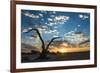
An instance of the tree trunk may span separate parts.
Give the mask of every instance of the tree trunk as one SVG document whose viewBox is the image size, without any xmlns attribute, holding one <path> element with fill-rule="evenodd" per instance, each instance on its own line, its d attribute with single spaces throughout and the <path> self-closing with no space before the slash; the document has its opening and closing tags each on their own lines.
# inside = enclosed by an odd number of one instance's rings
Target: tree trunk
<svg viewBox="0 0 100 73">
<path fill-rule="evenodd" d="M 47 58 L 47 55 L 46 50 L 43 50 L 39 57 L 39 59 L 43 59 Z"/>
<path fill-rule="evenodd" d="M 56 39 L 60 38 L 61 37 L 56 37 L 51 39 L 51 40 L 45 49 L 45 45 L 44 40 L 43 40 L 41 35 L 38 29 L 33 29 L 31 30 L 35 30 L 37 33 L 41 41 L 42 45 L 42 51 L 39 57 L 37 58 L 40 59 L 47 59 L 48 57 L 47 58 L 48 53 L 48 49 L 51 43 Z"/>
<path fill-rule="evenodd" d="M 47 51 L 43 45 L 42 47 L 42 51 L 39 57 L 39 59 L 43 59 L 47 58 Z"/>
</svg>

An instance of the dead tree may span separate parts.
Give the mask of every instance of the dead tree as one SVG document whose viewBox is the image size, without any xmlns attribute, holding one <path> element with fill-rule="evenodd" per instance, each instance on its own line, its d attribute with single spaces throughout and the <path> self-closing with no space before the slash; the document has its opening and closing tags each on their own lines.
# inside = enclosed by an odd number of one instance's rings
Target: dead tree
<svg viewBox="0 0 100 73">
<path fill-rule="evenodd" d="M 61 37 L 56 37 L 52 38 L 50 42 L 49 43 L 45 49 L 45 44 L 43 39 L 42 38 L 40 33 L 38 29 L 32 29 L 36 31 L 41 41 L 42 45 L 42 51 L 39 57 L 39 58 L 43 59 L 48 58 L 47 55 L 48 50 L 51 43 L 56 39 L 60 38 Z"/>
<path fill-rule="evenodd" d="M 33 30 L 37 32 L 35 33 L 37 33 L 42 44 L 41 49 L 42 47 L 42 52 L 41 52 L 39 57 L 36 59 L 44 59 L 49 58 L 47 56 L 49 47 L 52 42 L 56 39 L 61 38 L 59 37 L 55 37 L 50 40 L 49 44 L 45 47 L 45 45 L 44 40 L 43 40 L 41 35 L 38 29 L 32 29 L 27 31 L 29 32 Z"/>
</svg>

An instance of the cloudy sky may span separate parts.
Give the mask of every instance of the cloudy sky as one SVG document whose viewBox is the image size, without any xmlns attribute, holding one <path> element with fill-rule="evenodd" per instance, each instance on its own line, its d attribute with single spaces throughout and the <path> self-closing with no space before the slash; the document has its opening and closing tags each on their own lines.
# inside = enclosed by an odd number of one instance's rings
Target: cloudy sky
<svg viewBox="0 0 100 73">
<path fill-rule="evenodd" d="M 40 32 L 42 36 L 42 38 L 46 41 L 47 41 L 54 37 L 59 37 L 57 36 L 64 38 L 65 36 L 65 34 L 73 32 L 81 32 L 87 36 L 90 36 L 90 14 L 88 13 L 84 13 L 68 12 L 52 11 L 45 11 L 29 10 L 21 10 L 21 32 L 22 42 L 26 42 L 30 44 L 33 44 L 34 43 L 33 40 L 35 41 L 37 38 L 37 34 L 33 31 L 34 32 L 25 33 L 23 32 L 28 32 L 26 31 L 32 28 L 37 28 Z"/>
</svg>

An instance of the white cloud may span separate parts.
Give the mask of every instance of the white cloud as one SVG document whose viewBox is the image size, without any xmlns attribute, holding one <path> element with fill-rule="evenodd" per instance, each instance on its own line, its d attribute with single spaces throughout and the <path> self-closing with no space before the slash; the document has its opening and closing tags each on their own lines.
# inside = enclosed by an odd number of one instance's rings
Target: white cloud
<svg viewBox="0 0 100 73">
<path fill-rule="evenodd" d="M 35 25 L 35 28 L 40 29 L 48 29 L 48 27 L 44 25 Z"/>
<path fill-rule="evenodd" d="M 31 30 L 32 28 L 33 27 L 29 27 L 28 30 Z"/>
<path fill-rule="evenodd" d="M 27 32 L 33 28 L 31 27 L 27 28 L 26 30 L 26 28 L 22 30 L 23 33 Z"/>
<path fill-rule="evenodd" d="M 22 32 L 25 33 L 23 32 L 28 32 L 28 30 L 27 29 L 23 29 Z"/>
<path fill-rule="evenodd" d="M 58 28 L 56 25 L 54 28 Z"/>
<path fill-rule="evenodd" d="M 43 14 L 40 13 L 39 16 L 43 17 Z"/>
<path fill-rule="evenodd" d="M 79 27 L 82 25 L 77 25 Z"/>
<path fill-rule="evenodd" d="M 49 32 L 48 31 L 44 31 L 45 34 L 49 34 Z"/>
<path fill-rule="evenodd" d="M 51 18 L 48 18 L 49 23 L 50 22 L 51 22 L 55 21 Z"/>
<path fill-rule="evenodd" d="M 47 29 L 49 27 L 45 26 L 42 26 L 42 28 Z"/>
<path fill-rule="evenodd" d="M 40 31 L 43 31 L 47 29 L 40 28 L 36 28 Z"/>
<path fill-rule="evenodd" d="M 81 18 L 85 17 L 81 14 L 78 16 Z"/>
<path fill-rule="evenodd" d="M 28 12 L 23 13 L 24 15 L 32 18 L 39 18 L 39 15 L 32 14 Z"/>
<path fill-rule="evenodd" d="M 34 37 L 28 37 L 29 39 L 34 40 Z"/>
<path fill-rule="evenodd" d="M 55 17 L 55 15 L 50 15 L 50 17 Z"/>
<path fill-rule="evenodd" d="M 47 14 L 47 11 L 41 11 L 42 13 Z"/>
<path fill-rule="evenodd" d="M 48 18 L 48 25 L 51 26 L 59 24 L 63 24 L 67 21 L 68 21 L 70 17 L 68 16 L 56 16 L 53 18 Z"/>
<path fill-rule="evenodd" d="M 53 11 L 53 14 L 56 14 L 56 11 Z"/>
<path fill-rule="evenodd" d="M 43 17 L 41 20 L 44 21 Z"/>
<path fill-rule="evenodd" d="M 74 31 L 77 31 L 77 28 L 75 28 Z"/>
<path fill-rule="evenodd" d="M 59 32 L 56 30 L 48 30 L 43 32 L 46 34 L 52 35 L 52 37 L 59 37 Z"/>
<path fill-rule="evenodd" d="M 46 34 L 53 34 L 57 33 L 57 30 L 47 30 L 43 32 Z"/>
<path fill-rule="evenodd" d="M 57 31 L 58 30 L 49 30 L 50 33 L 53 33 Z"/>
<path fill-rule="evenodd" d="M 89 18 L 88 14 L 87 16 L 86 14 L 85 18 Z"/>
<path fill-rule="evenodd" d="M 56 36 L 60 35 L 59 34 L 59 32 L 57 31 L 53 34 Z"/>
<path fill-rule="evenodd" d="M 47 22 L 44 24 L 49 24 Z"/>
<path fill-rule="evenodd" d="M 50 23 L 46 25 L 52 26 L 56 24 L 54 23 Z"/>
<path fill-rule="evenodd" d="M 88 19 L 90 17 L 87 15 L 79 14 L 79 18 L 83 20 Z"/>
<path fill-rule="evenodd" d="M 74 33 L 76 31 L 70 31 L 66 33 L 63 35 L 66 36 Z"/>
<path fill-rule="evenodd" d="M 64 20 L 62 21 L 66 20 L 69 20 L 69 16 L 56 16 L 55 19 L 55 21 L 59 21 Z"/>
<path fill-rule="evenodd" d="M 89 40 L 89 37 L 88 36 L 84 36 L 84 34 L 82 33 L 71 32 L 73 31 L 66 33 L 64 35 L 64 40 L 66 40 L 73 44 L 78 44 L 87 40 Z"/>
<path fill-rule="evenodd" d="M 71 31 L 67 33 L 71 34 L 70 33 L 72 34 L 73 33 L 76 31 Z"/>
<path fill-rule="evenodd" d="M 57 35 L 53 35 L 53 37 L 60 37 Z"/>
</svg>

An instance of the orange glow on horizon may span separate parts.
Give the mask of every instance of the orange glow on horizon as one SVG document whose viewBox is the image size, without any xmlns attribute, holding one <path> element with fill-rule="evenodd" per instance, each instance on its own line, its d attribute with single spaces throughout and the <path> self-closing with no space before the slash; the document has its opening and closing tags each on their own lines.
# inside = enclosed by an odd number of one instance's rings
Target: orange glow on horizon
<svg viewBox="0 0 100 73">
<path fill-rule="evenodd" d="M 67 49 L 63 48 L 59 49 L 59 52 L 62 53 L 66 53 L 67 51 Z"/>
<path fill-rule="evenodd" d="M 77 47 L 74 48 L 70 47 L 58 47 L 60 48 L 56 47 L 52 47 L 49 51 L 49 52 L 54 53 L 68 53 L 81 52 L 89 51 L 89 47 L 81 47 L 83 48 Z"/>
</svg>

